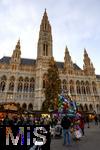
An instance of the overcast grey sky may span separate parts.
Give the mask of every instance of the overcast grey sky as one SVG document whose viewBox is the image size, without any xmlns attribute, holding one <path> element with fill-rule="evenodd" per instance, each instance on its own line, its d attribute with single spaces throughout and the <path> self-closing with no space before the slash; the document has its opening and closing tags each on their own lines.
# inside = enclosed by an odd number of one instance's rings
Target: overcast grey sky
<svg viewBox="0 0 100 150">
<path fill-rule="evenodd" d="M 68 48 L 73 62 L 77 63 L 82 69 L 83 65 L 83 56 L 84 48 L 86 48 L 89 56 L 91 59 L 96 70 L 96 74 L 100 74 L 100 18 L 100 0 L 44 0 L 0 0 L 0 58 L 4 56 L 11 56 L 16 44 L 17 41 L 20 37 L 21 43 L 21 53 L 22 51 L 21 57 L 28 58 L 32 58 L 36 59 L 37 55 L 37 44 L 40 25 L 41 21 L 45 8 L 47 9 L 48 17 L 52 27 L 53 43 L 53 55 L 56 61 L 63 61 L 64 59 L 64 55 L 66 44 Z"/>
</svg>

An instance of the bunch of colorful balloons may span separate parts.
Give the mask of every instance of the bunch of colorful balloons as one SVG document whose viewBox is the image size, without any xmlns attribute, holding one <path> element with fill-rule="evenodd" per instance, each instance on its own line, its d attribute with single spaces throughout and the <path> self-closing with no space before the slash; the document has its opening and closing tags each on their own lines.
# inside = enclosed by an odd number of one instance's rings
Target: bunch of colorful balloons
<svg viewBox="0 0 100 150">
<path fill-rule="evenodd" d="M 62 95 L 59 95 L 58 102 L 58 112 L 60 113 L 64 113 L 68 115 L 70 117 L 75 117 L 77 108 L 79 105 L 79 104 L 74 101 L 71 100 L 66 98 Z"/>
</svg>

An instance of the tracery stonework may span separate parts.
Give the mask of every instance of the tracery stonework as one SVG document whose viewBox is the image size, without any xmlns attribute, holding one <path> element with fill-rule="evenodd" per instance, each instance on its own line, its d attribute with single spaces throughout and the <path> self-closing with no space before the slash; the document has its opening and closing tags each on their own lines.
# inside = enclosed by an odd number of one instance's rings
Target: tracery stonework
<svg viewBox="0 0 100 150">
<path fill-rule="evenodd" d="M 11 57 L 4 57 L 0 59 L 0 103 L 7 102 L 14 102 L 16 103 L 25 109 L 36 110 L 40 110 L 43 102 L 45 100 L 44 91 L 46 79 L 45 75 L 47 72 L 49 61 L 53 56 L 52 47 L 53 47 L 52 32 L 50 22 L 49 22 L 46 10 L 45 10 L 41 23 L 40 27 L 38 44 L 37 45 L 37 56 L 36 60 L 34 59 L 27 59 L 21 58 L 21 49 L 20 40 L 18 40 L 12 55 Z M 82 69 L 76 64 L 72 62 L 70 54 L 68 49 L 66 45 L 65 52 L 64 61 L 60 62 L 56 62 L 59 70 L 59 72 L 63 94 L 64 94 L 68 93 L 71 97 L 74 100 L 80 103 L 82 105 L 80 105 L 83 110 L 87 110 L 87 109 L 91 111 L 94 110 L 98 113 L 100 113 L 100 75 L 96 75 L 95 73 L 95 69 L 90 59 L 86 50 L 85 48 L 84 51 L 84 60 L 83 69 Z"/>
</svg>

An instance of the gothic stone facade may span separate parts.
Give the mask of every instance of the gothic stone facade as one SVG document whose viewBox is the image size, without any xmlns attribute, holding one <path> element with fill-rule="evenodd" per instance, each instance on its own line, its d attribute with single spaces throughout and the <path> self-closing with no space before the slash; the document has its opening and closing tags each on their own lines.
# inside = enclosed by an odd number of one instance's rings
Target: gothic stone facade
<svg viewBox="0 0 100 150">
<path fill-rule="evenodd" d="M 21 52 L 20 39 L 17 43 L 11 57 L 4 57 L 0 59 L 0 103 L 10 102 L 14 102 L 18 104 L 25 109 L 27 109 L 40 110 L 43 102 L 45 99 L 44 90 L 45 86 L 44 88 L 45 83 L 49 60 L 53 57 L 52 48 L 53 43 L 52 36 L 51 26 L 49 22 L 46 10 L 45 10 L 41 23 L 40 27 L 39 38 L 37 48 L 37 56 L 36 60 L 32 59 L 21 58 Z M 84 49 L 84 62 L 83 69 L 81 69 L 78 65 L 73 63 L 70 56 L 68 48 L 66 46 L 65 51 L 64 62 L 56 62 L 59 70 L 59 73 L 62 85 L 63 94 L 64 94 L 68 93 L 74 101 L 75 100 L 81 104 L 81 108 L 85 110 L 94 110 L 99 113 L 100 107 L 100 75 L 95 75 L 95 70 L 87 53 L 86 49 Z"/>
</svg>

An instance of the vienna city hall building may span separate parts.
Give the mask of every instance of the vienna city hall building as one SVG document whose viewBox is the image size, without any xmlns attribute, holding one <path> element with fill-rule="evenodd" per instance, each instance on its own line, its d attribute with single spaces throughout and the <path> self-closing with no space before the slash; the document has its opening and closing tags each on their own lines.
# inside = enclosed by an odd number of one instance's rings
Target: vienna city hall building
<svg viewBox="0 0 100 150">
<path fill-rule="evenodd" d="M 49 62 L 50 60 L 53 56 L 53 41 L 51 27 L 50 22 L 49 22 L 46 10 L 45 10 L 41 23 L 40 27 L 38 43 L 37 44 L 37 58 L 35 59 L 31 59 L 21 58 L 21 51 L 20 40 L 18 41 L 12 54 L 11 57 L 4 57 L 0 59 L 0 103 L 6 103 L 13 102 L 18 104 L 23 108 L 27 110 L 40 110 L 43 102 L 45 99 L 44 90 L 45 86 L 46 74 L 49 66 Z M 83 69 L 82 70 L 77 64 L 73 63 L 67 47 L 65 47 L 64 61 L 60 62 L 56 62 L 59 72 L 59 76 L 61 80 L 61 83 L 63 94 L 69 94 L 72 100 L 74 100 L 78 102 L 83 110 L 96 111 L 96 113 L 100 113 L 100 75 L 96 75 L 95 73 L 95 69 L 90 59 L 86 50 L 85 48 L 84 51 Z"/>
</svg>

